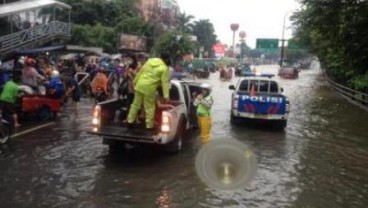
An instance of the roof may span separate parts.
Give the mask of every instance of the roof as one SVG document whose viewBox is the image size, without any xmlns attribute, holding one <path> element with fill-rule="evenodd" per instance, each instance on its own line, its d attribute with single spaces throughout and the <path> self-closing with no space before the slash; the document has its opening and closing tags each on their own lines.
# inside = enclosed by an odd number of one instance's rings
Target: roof
<svg viewBox="0 0 368 208">
<path fill-rule="evenodd" d="M 4 17 L 9 16 L 13 14 L 17 14 L 23 12 L 46 7 L 56 6 L 61 8 L 70 9 L 71 9 L 71 6 L 67 4 L 54 0 L 30 0 L 26 1 L 22 1 L 6 4 L 0 6 L 0 17 Z"/>
<path fill-rule="evenodd" d="M 63 45 L 59 45 L 57 46 L 51 46 L 39 48 L 23 49 L 17 50 L 16 53 L 19 54 L 25 55 L 28 54 L 32 54 L 44 52 L 57 50 L 65 48 L 65 46 Z"/>
<path fill-rule="evenodd" d="M 103 48 L 97 47 L 88 47 L 73 45 L 67 45 L 66 48 L 68 51 L 86 52 L 93 52 L 98 55 L 103 55 Z"/>
<path fill-rule="evenodd" d="M 254 76 L 251 76 L 247 77 L 242 77 L 241 76 L 240 81 L 247 80 L 255 80 L 268 81 L 272 80 L 275 81 L 274 79 L 266 77 Z"/>
</svg>

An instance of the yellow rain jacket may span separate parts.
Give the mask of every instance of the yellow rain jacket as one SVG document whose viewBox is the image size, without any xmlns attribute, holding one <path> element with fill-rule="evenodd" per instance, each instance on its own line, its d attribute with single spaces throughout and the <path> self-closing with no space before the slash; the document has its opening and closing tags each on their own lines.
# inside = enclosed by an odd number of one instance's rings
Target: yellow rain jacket
<svg viewBox="0 0 368 208">
<path fill-rule="evenodd" d="M 164 62 L 161 59 L 157 58 L 152 58 L 147 61 L 140 70 L 136 76 L 134 80 L 134 82 L 135 90 L 145 95 L 153 95 L 153 97 L 156 93 L 157 88 L 161 83 L 162 85 L 163 94 L 164 98 L 169 98 L 169 84 L 170 86 L 169 79 L 170 77 L 168 68 Z"/>
<path fill-rule="evenodd" d="M 133 103 L 131 105 L 128 116 L 128 123 L 133 123 L 136 118 L 139 111 L 143 105 L 146 117 L 146 128 L 153 128 L 154 126 L 155 102 L 155 97 L 157 89 L 161 84 L 164 98 L 169 98 L 169 70 L 165 63 L 160 59 L 156 58 L 152 58 L 147 61 L 140 70 L 133 81 L 135 90 Z"/>
<path fill-rule="evenodd" d="M 198 124 L 200 132 L 200 137 L 203 144 L 207 143 L 209 141 L 210 137 L 210 133 L 212 125 L 211 113 L 210 113 L 212 105 L 213 105 L 213 99 L 211 95 L 209 95 L 201 99 L 196 99 L 193 104 L 195 105 L 193 106 L 197 106 L 197 112 Z"/>
</svg>

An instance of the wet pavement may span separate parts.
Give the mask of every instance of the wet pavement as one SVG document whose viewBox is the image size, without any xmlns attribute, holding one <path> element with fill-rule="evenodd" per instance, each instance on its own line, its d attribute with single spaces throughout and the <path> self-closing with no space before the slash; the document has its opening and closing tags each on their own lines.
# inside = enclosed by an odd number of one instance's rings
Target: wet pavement
<svg viewBox="0 0 368 208">
<path fill-rule="evenodd" d="M 228 89 L 229 84 L 236 83 L 236 77 L 230 82 L 220 82 L 218 74 L 212 74 L 209 81 L 213 86 L 214 108 L 212 136 L 217 139 L 225 139 L 234 138 L 251 146 L 255 152 L 258 162 L 258 170 L 255 179 L 243 189 L 235 191 L 221 191 L 208 189 L 197 177 L 194 166 L 194 158 L 200 147 L 196 132 L 189 133 L 185 150 L 180 154 L 169 156 L 151 148 L 136 148 L 120 154 L 110 154 L 107 147 L 101 144 L 101 139 L 87 134 L 90 122 L 91 102 L 87 100 L 83 101 L 81 118 L 77 119 L 62 117 L 56 124 L 14 139 L 10 147 L 0 147 L 0 207 L 97 207 L 158 207 L 163 208 L 182 207 L 268 207 L 323 208 L 327 207 L 342 208 L 366 208 L 368 203 L 368 113 L 356 107 L 334 93 L 327 86 L 318 70 L 302 71 L 298 80 L 280 80 L 293 105 L 287 128 L 283 131 L 270 130 L 266 127 L 232 127 L 229 120 L 231 93 Z M 261 66 L 258 70 L 275 72 L 276 66 Z"/>
</svg>

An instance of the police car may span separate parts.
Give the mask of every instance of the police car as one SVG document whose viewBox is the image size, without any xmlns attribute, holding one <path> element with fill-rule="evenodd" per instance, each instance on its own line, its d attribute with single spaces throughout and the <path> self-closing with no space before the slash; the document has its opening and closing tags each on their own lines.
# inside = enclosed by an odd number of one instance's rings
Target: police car
<svg viewBox="0 0 368 208">
<path fill-rule="evenodd" d="M 290 103 L 288 98 L 283 94 L 283 90 L 280 86 L 278 82 L 271 78 L 275 75 L 269 74 L 265 74 L 257 75 L 250 73 L 239 80 L 236 86 L 232 85 L 228 88 L 234 91 L 232 95 L 231 114 L 231 124 L 239 124 L 242 118 L 253 120 L 260 120 L 271 121 L 280 128 L 286 128 L 290 107 Z"/>
</svg>

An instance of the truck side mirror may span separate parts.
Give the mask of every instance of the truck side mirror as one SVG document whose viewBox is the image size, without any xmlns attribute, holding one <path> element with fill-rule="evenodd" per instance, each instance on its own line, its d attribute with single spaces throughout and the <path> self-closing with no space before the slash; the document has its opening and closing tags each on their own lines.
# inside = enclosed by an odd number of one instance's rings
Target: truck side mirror
<svg viewBox="0 0 368 208">
<path fill-rule="evenodd" d="M 281 93 L 285 92 L 284 91 L 284 89 L 282 88 L 280 88 Z"/>
<path fill-rule="evenodd" d="M 234 85 L 230 85 L 229 88 L 231 90 L 235 90 L 235 86 Z"/>
</svg>

